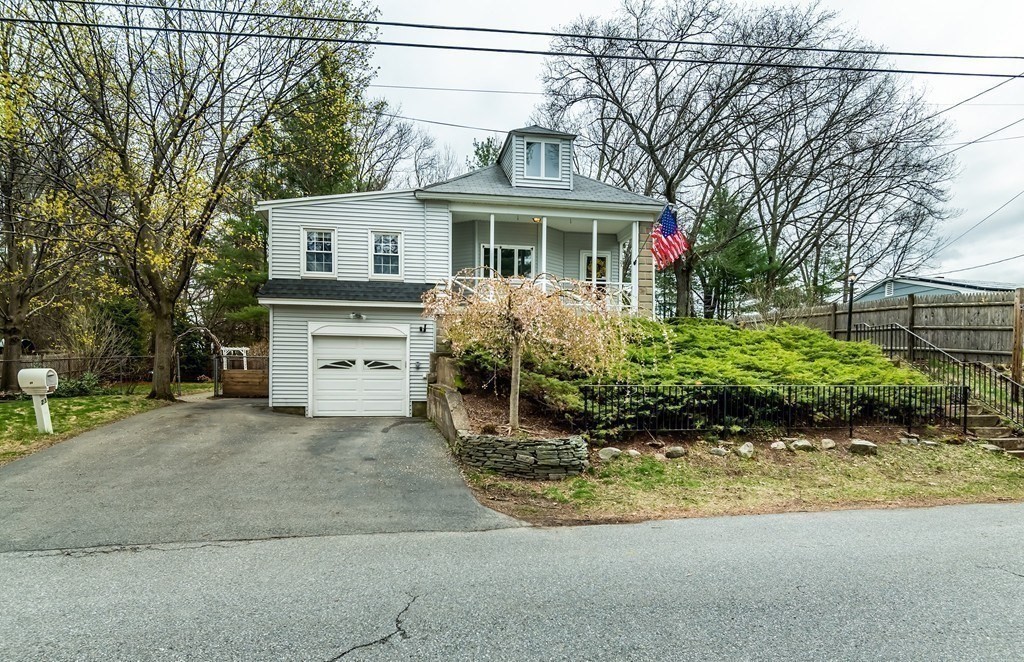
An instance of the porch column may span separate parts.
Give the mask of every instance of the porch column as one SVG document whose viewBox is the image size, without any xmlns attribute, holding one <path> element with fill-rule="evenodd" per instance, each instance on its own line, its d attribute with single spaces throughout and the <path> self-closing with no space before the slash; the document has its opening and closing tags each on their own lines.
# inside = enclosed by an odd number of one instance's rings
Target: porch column
<svg viewBox="0 0 1024 662">
<path fill-rule="evenodd" d="M 490 225 L 489 226 L 489 253 L 490 257 L 489 264 L 492 271 L 487 274 L 487 277 L 491 277 L 494 272 L 498 272 L 495 261 L 495 215 L 492 213 L 489 218 Z"/>
<path fill-rule="evenodd" d="M 597 269 L 598 255 L 597 251 L 598 247 L 598 223 L 595 218 L 592 222 L 592 245 L 591 276 L 591 284 L 596 290 L 597 278 Z"/>
<path fill-rule="evenodd" d="M 540 274 L 547 274 L 547 220 L 546 216 L 541 218 L 541 244 L 540 267 Z"/>
<path fill-rule="evenodd" d="M 639 255 L 640 251 L 639 240 L 639 222 L 635 220 L 632 224 L 631 245 L 631 260 L 632 260 L 630 272 L 631 280 L 631 309 L 634 313 L 638 311 L 639 283 L 638 273 L 639 267 Z"/>
</svg>

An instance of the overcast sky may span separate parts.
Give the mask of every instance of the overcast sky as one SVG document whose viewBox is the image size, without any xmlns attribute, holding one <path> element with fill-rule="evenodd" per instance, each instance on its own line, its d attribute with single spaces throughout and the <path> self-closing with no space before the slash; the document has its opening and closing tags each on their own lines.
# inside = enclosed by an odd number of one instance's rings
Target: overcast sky
<svg viewBox="0 0 1024 662">
<path fill-rule="evenodd" d="M 1024 56 L 1024 4 L 1018 0 L 855 0 L 823 0 L 821 4 L 838 12 L 843 23 L 857 30 L 861 36 L 889 50 L 969 53 Z M 375 57 L 378 84 L 497 89 L 540 93 L 543 57 L 379 47 Z M 378 0 L 383 20 L 541 30 L 551 30 L 582 15 L 610 15 L 619 4 L 616 0 L 558 1 L 547 0 L 414 2 L 410 0 Z M 987 216 L 1024 189 L 1024 122 L 991 138 L 1022 138 L 974 144 L 959 151 L 960 173 L 952 186 L 952 205 L 959 214 L 942 226 L 941 232 L 951 239 Z M 1024 200 L 1023 196 L 942 252 L 926 274 L 948 274 L 950 278 L 997 280 L 1024 284 L 1024 258 L 963 272 L 952 271 L 1024 253 Z M 540 97 L 528 94 L 491 94 L 374 88 L 372 92 L 401 106 L 403 115 L 502 131 L 526 124 Z M 1024 82 L 1022 78 L 946 114 L 956 127 L 953 142 L 973 140 L 1024 116 Z M 547 40 L 389 28 L 381 31 L 381 40 L 410 41 L 547 49 Z M 913 81 L 938 109 L 956 103 L 999 82 L 995 79 L 918 76 Z M 894 64 L 902 68 L 1002 72 L 1014 74 L 1024 72 L 1024 60 L 983 61 L 913 58 L 899 58 Z M 450 145 L 462 161 L 472 150 L 472 140 L 487 137 L 487 132 L 423 124 L 441 143 Z"/>
</svg>

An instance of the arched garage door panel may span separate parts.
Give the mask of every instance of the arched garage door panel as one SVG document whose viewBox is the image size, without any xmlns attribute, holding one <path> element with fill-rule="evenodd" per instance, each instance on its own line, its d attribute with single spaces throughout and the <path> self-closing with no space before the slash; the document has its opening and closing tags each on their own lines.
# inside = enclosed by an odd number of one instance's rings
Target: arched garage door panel
<svg viewBox="0 0 1024 662">
<path fill-rule="evenodd" d="M 408 372 L 406 357 L 406 339 L 401 337 L 313 336 L 313 416 L 404 416 L 408 414 L 407 396 Z"/>
</svg>

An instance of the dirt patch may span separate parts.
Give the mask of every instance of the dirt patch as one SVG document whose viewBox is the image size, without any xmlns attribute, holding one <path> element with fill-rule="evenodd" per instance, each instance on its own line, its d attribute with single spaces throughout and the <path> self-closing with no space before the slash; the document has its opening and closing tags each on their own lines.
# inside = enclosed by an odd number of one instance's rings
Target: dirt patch
<svg viewBox="0 0 1024 662">
<path fill-rule="evenodd" d="M 463 402 L 470 420 L 472 431 L 477 434 L 507 434 L 509 430 L 508 421 L 509 402 L 507 396 L 502 396 L 492 393 L 462 393 Z M 539 438 L 558 438 L 577 433 L 568 421 L 560 421 L 553 417 L 551 412 L 536 403 L 525 399 L 520 399 L 520 423 L 522 431 L 532 437 Z"/>
</svg>

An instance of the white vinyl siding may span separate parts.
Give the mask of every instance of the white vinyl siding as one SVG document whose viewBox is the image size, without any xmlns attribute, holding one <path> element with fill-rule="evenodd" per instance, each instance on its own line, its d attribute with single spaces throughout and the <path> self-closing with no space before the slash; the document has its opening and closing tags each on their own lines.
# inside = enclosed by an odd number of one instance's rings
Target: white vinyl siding
<svg viewBox="0 0 1024 662">
<path fill-rule="evenodd" d="M 451 273 L 454 275 L 465 269 L 476 267 L 476 260 L 474 249 L 475 243 L 475 222 L 461 222 L 453 224 L 452 233 L 452 262 Z"/>
<path fill-rule="evenodd" d="M 517 178 L 515 168 L 516 163 L 515 148 L 514 142 L 508 149 L 503 152 L 500 161 L 500 165 L 513 187 L 517 186 Z"/>
<path fill-rule="evenodd" d="M 394 310 L 366 307 L 348 307 L 273 305 L 271 336 L 272 353 L 271 362 L 271 396 L 274 407 L 306 407 L 308 401 L 309 355 L 309 321 L 345 325 L 398 325 L 409 328 L 409 360 L 408 371 L 410 401 L 421 402 L 426 400 L 426 375 L 429 369 L 430 353 L 434 351 L 435 330 L 433 321 L 422 319 L 418 309 Z M 361 322 L 350 319 L 351 312 L 361 312 L 367 318 Z M 425 334 L 418 330 L 426 324 Z"/>
<path fill-rule="evenodd" d="M 548 232 L 547 245 L 548 251 L 546 268 L 548 273 L 561 277 L 565 276 L 564 268 L 565 262 L 564 250 L 565 242 L 565 233 L 559 230 L 549 228 Z"/>
<path fill-rule="evenodd" d="M 272 210 L 270 225 L 270 278 L 301 278 L 304 257 L 302 228 L 335 230 L 335 276 L 340 280 L 365 280 L 370 272 L 371 256 L 366 239 L 371 231 L 401 232 L 403 236 L 402 279 L 408 282 L 439 282 L 448 276 L 450 219 L 446 203 L 419 201 L 410 190 L 396 192 L 333 198 L 278 206 Z"/>
</svg>

